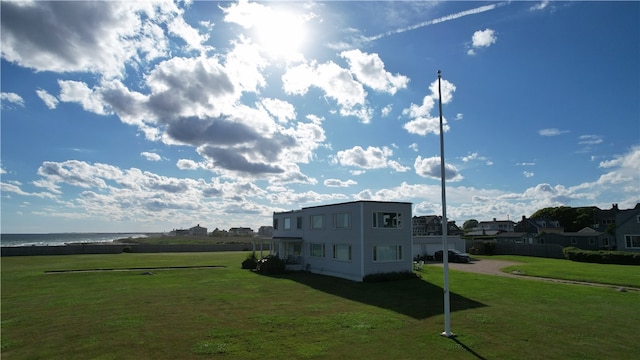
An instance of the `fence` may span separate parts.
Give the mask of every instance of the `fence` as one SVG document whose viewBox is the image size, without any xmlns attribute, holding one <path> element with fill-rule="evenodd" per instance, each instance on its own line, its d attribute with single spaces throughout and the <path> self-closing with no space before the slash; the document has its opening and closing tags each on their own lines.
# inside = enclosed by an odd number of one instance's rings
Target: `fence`
<svg viewBox="0 0 640 360">
<path fill-rule="evenodd" d="M 507 243 L 496 243 L 495 254 L 498 255 L 519 255 L 541 257 L 565 259 L 564 255 L 562 251 L 563 247 L 561 245 L 553 244 L 529 244 Z"/>
<path fill-rule="evenodd" d="M 1 256 L 26 256 L 49 255 L 101 254 L 117 254 L 125 252 L 134 253 L 157 253 L 180 252 L 210 252 L 233 251 L 252 251 L 252 244 L 221 244 L 199 245 L 156 245 L 134 244 L 129 245 L 123 244 L 73 244 L 62 246 L 30 246 L 8 247 L 1 247 Z M 263 244 L 263 251 L 269 251 L 269 244 Z"/>
</svg>

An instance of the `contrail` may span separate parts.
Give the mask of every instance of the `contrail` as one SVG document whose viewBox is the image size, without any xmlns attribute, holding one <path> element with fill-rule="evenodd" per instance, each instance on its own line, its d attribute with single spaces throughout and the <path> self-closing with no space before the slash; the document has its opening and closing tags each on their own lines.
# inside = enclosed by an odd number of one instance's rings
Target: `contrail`
<svg viewBox="0 0 640 360">
<path fill-rule="evenodd" d="M 454 14 L 448 15 L 435 19 L 419 23 L 418 24 L 394 30 L 388 31 L 384 33 L 369 37 L 365 39 L 369 41 L 374 41 L 384 37 L 405 32 L 432 25 L 448 21 L 457 19 L 465 16 L 477 14 L 492 10 L 509 4 L 509 2 L 502 2 L 495 4 L 487 5 L 468 10 L 462 11 Z"/>
</svg>

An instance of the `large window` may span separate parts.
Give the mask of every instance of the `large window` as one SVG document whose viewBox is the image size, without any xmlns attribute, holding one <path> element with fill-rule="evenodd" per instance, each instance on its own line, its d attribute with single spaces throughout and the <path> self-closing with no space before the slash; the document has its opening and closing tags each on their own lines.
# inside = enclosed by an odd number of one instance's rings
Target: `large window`
<svg viewBox="0 0 640 360">
<path fill-rule="evenodd" d="M 325 219 L 324 215 L 311 215 L 310 219 L 311 221 L 311 229 L 323 229 L 324 227 L 324 219 Z"/>
<path fill-rule="evenodd" d="M 324 258 L 325 256 L 325 244 L 319 243 L 310 243 L 310 256 L 315 257 L 320 257 Z"/>
<path fill-rule="evenodd" d="M 625 235 L 625 240 L 627 249 L 628 248 L 640 248 L 640 235 Z"/>
<path fill-rule="evenodd" d="M 349 229 L 351 226 L 351 214 L 349 213 L 338 213 L 334 214 L 334 227 L 338 229 Z"/>
<path fill-rule="evenodd" d="M 373 247 L 373 261 L 381 262 L 390 261 L 402 261 L 402 245 L 377 245 Z"/>
<path fill-rule="evenodd" d="M 278 220 L 279 219 L 275 218 L 273 220 L 273 227 L 276 231 L 278 228 Z"/>
<path fill-rule="evenodd" d="M 302 224 L 303 220 L 302 216 L 298 216 L 296 219 L 297 223 L 296 224 L 296 229 L 302 229 Z"/>
<path fill-rule="evenodd" d="M 283 226 L 284 230 L 291 230 L 291 218 L 287 217 L 285 219 L 284 217 L 284 222 Z"/>
<path fill-rule="evenodd" d="M 333 258 L 334 260 L 345 261 L 351 261 L 352 256 L 351 245 L 343 244 L 334 244 L 333 247 Z"/>
<path fill-rule="evenodd" d="M 373 227 L 378 228 L 402 228 L 402 217 L 401 213 L 389 212 L 373 212 Z"/>
</svg>

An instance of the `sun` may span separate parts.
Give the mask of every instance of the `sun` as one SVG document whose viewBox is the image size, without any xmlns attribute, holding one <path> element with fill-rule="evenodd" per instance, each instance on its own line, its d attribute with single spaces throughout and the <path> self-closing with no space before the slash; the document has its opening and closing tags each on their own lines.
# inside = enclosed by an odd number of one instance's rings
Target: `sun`
<svg viewBox="0 0 640 360">
<path fill-rule="evenodd" d="M 289 59 L 300 56 L 307 38 L 307 31 L 304 18 L 298 14 L 284 10 L 274 9 L 261 17 L 254 27 L 255 34 L 257 43 L 272 57 Z"/>
</svg>

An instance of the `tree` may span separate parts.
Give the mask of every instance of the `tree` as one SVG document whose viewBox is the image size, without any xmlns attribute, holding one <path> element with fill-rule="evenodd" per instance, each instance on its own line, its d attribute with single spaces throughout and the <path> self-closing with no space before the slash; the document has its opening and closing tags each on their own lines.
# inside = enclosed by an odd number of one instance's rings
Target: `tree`
<svg viewBox="0 0 640 360">
<path fill-rule="evenodd" d="M 478 221 L 475 219 L 468 219 L 470 220 L 466 220 L 463 224 L 463 230 L 470 230 L 477 227 L 478 225 Z"/>
<path fill-rule="evenodd" d="M 576 232 L 586 227 L 590 227 L 595 223 L 597 208 L 595 207 L 580 207 L 576 208 L 564 206 L 559 207 L 550 207 L 541 209 L 535 212 L 531 217 L 532 219 L 547 218 L 557 220 L 564 229 L 565 232 Z"/>
</svg>

